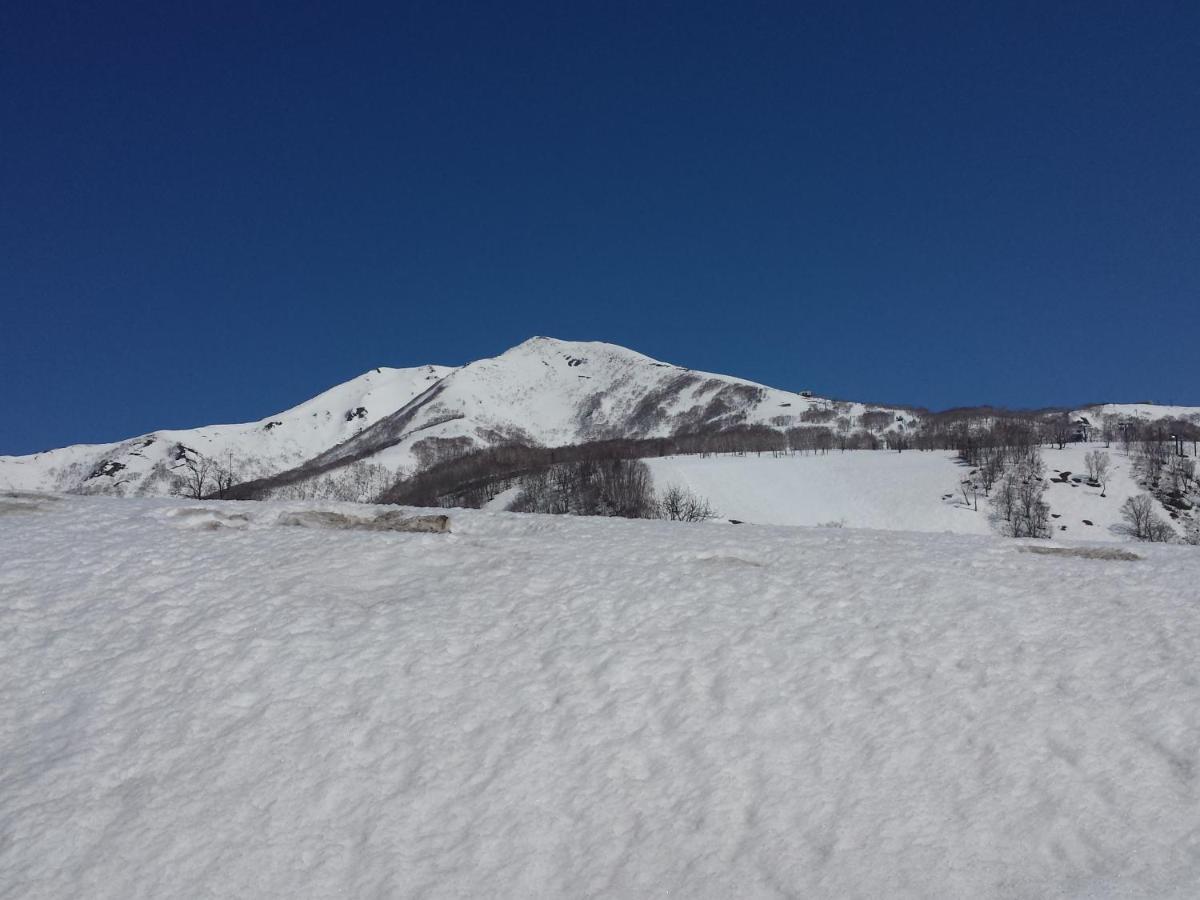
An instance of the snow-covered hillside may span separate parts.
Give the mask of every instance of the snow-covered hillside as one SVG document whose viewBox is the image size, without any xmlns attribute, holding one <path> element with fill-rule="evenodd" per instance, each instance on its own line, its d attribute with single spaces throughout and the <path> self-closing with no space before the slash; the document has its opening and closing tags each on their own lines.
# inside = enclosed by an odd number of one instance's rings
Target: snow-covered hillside
<svg viewBox="0 0 1200 900">
<path fill-rule="evenodd" d="M 511 442 L 553 447 L 599 440 L 657 438 L 698 431 L 709 433 L 736 426 L 803 427 L 910 437 L 923 421 L 911 410 L 801 395 L 727 376 L 681 368 L 612 344 L 562 341 L 536 336 L 498 356 L 455 368 L 376 369 L 286 411 L 252 423 L 155 432 L 112 444 L 75 446 L 24 457 L 0 457 L 0 488 L 150 496 L 170 493 L 186 458 L 204 456 L 233 469 L 234 496 L 269 496 L 273 488 L 363 461 L 385 468 L 390 475 L 418 472 L 447 457 Z M 747 498 L 724 500 L 738 484 L 758 491 L 753 465 L 729 482 L 704 489 L 731 515 L 743 509 L 752 520 L 813 523 L 813 515 L 794 516 L 779 511 L 790 506 L 793 487 L 803 486 L 805 469 L 786 475 L 767 515 Z M 1154 419 L 1166 416 L 1200 419 L 1200 408 L 1111 405 L 1076 411 L 1097 425 L 1106 417 Z M 930 528 L 956 527 L 964 518 L 938 505 L 903 513 Z M 896 519 L 898 513 L 862 509 L 813 513 L 822 521 L 841 518 L 862 524 Z M 880 471 L 846 471 L 845 476 L 867 482 L 888 482 L 890 467 L 909 463 L 882 462 Z M 818 488 L 856 497 L 854 483 Z M 935 473 L 930 463 L 915 476 L 914 490 Z M 886 491 L 874 494 L 867 504 L 892 504 Z M 732 466 L 700 466 L 697 471 L 735 472 Z M 824 472 L 840 473 L 833 463 Z M 791 472 L 780 465 L 770 471 Z"/>
<path fill-rule="evenodd" d="M 1095 423 L 1107 415 L 1123 419 L 1137 419 L 1148 421 L 1166 418 L 1200 423 L 1200 408 L 1193 406 L 1174 406 L 1149 403 L 1109 403 L 1086 407 L 1071 413 L 1072 417 L 1087 416 Z"/>
<path fill-rule="evenodd" d="M 433 365 L 406 369 L 378 368 L 328 390 L 293 408 L 252 423 L 208 426 L 193 429 L 156 431 L 114 444 L 78 445 L 22 457 L 0 457 L 0 489 L 112 493 L 121 495 L 170 493 L 170 475 L 180 465 L 182 448 L 224 462 L 228 459 L 244 477 L 265 476 L 295 466 L 352 437 L 413 399 L 454 370 Z"/>
<path fill-rule="evenodd" d="M 493 359 L 477 361 L 453 371 L 431 391 L 315 461 L 319 463 L 368 455 L 374 462 L 409 468 L 421 465 L 426 455 L 435 455 L 439 444 L 476 448 L 509 439 L 546 446 L 570 445 L 598 439 L 663 437 L 691 429 L 741 425 L 772 425 L 783 428 L 802 423 L 804 412 L 822 408 L 854 420 L 869 409 L 864 405 L 802 396 L 740 379 L 673 366 L 615 345 L 597 342 L 566 342 L 537 336 Z M 909 422 L 911 415 L 899 409 L 878 408 L 894 424 L 898 416 Z"/>
<path fill-rule="evenodd" d="M 449 536 L 310 530 L 276 524 L 292 507 L 276 503 L 197 503 L 160 499 L 0 497 L 0 895 L 27 898 L 476 896 L 887 897 L 1196 897 L 1200 892 L 1196 779 L 1200 770 L 1199 553 L 1182 547 L 1087 545 L 1053 548 L 984 536 L 708 525 L 453 512 Z"/>
<path fill-rule="evenodd" d="M 851 451 L 826 454 L 783 456 L 670 457 L 646 460 L 658 489 L 679 485 L 707 499 L 721 516 L 758 524 L 811 526 L 829 524 L 858 528 L 986 534 L 996 530 L 989 519 L 989 499 L 979 496 L 978 511 L 967 507 L 957 488 L 968 469 L 949 451 L 888 453 L 871 451 Z M 1041 448 L 1049 483 L 1044 497 L 1050 508 L 1052 538 L 1116 541 L 1130 540 L 1119 509 L 1128 497 L 1144 492 L 1133 477 L 1133 461 L 1116 446 L 1107 450 L 1113 462 L 1106 490 L 1063 476 L 1063 472 L 1077 477 L 1086 472 L 1085 453 L 1104 449 L 1102 444 L 1075 444 L 1062 448 Z"/>
<path fill-rule="evenodd" d="M 455 368 L 375 369 L 290 410 L 253 423 L 155 432 L 115 444 L 81 445 L 24 457 L 0 457 L 0 488 L 31 490 L 72 490 L 92 493 L 165 494 L 170 491 L 170 474 L 179 465 L 179 445 L 234 466 L 238 482 L 262 478 L 290 469 L 364 459 L 396 471 L 415 471 L 441 455 L 516 440 L 550 447 L 604 438 L 660 437 L 693 428 L 745 424 L 796 425 L 809 410 L 853 420 L 872 409 L 894 429 L 912 418 L 906 411 L 802 396 L 735 378 L 681 368 L 611 344 L 561 341 L 537 336 L 496 357 Z"/>
</svg>

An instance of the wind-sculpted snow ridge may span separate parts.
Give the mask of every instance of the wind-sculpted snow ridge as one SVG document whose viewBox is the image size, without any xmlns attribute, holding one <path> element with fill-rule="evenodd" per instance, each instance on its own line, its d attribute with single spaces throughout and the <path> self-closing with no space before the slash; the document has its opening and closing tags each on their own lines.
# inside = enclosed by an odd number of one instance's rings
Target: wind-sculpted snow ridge
<svg viewBox="0 0 1200 900">
<path fill-rule="evenodd" d="M 368 506 L 77 498 L 14 505 L 0 523 L 0 893 L 10 897 L 651 896 L 723 897 L 1195 897 L 1200 889 L 1200 689 L 1194 664 L 1200 653 L 1200 554 L 1185 547 L 1139 546 L 1140 559 L 1028 554 L 1021 543 L 988 537 L 600 520 L 451 511 L 452 534 L 419 534 L 285 527 L 279 518 L 315 509 L 365 517 Z"/>
</svg>

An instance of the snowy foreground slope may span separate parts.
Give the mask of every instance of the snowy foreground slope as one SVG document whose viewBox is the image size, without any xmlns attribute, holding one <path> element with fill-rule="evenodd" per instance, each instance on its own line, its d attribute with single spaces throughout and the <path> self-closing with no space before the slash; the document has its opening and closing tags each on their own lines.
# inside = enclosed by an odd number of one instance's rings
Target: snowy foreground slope
<svg viewBox="0 0 1200 900">
<path fill-rule="evenodd" d="M 1200 555 L 1189 547 L 1139 546 L 1137 560 L 1034 554 L 1015 541 L 988 537 L 641 522 L 453 512 L 449 536 L 304 529 L 275 524 L 293 505 L 74 498 L 58 500 L 3 499 L 0 511 L 0 895 L 18 897 L 384 896 L 989 897 L 1196 896 L 1200 886 L 1200 603 Z"/>
</svg>

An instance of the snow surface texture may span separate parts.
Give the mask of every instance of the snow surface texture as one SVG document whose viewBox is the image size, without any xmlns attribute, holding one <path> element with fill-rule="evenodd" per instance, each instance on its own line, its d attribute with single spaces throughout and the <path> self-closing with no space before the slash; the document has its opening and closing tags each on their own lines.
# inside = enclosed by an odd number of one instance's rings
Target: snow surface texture
<svg viewBox="0 0 1200 900">
<path fill-rule="evenodd" d="M 658 490 L 677 484 L 709 500 L 721 517 L 759 524 L 816 526 L 827 525 L 891 530 L 942 531 L 969 534 L 990 534 L 997 526 L 989 520 L 989 500 L 980 495 L 978 511 L 967 507 L 957 485 L 970 470 L 948 452 L 833 451 L 827 454 L 774 457 L 769 454 L 713 457 L 685 456 L 646 460 Z M 1106 541 L 1130 541 L 1120 510 L 1126 498 L 1144 492 L 1133 477 L 1133 460 L 1119 448 L 1095 443 L 1040 449 L 1049 483 L 1044 497 L 1050 508 L 1052 537 Z M 1110 454 L 1111 472 L 1106 490 L 1059 478 L 1063 472 L 1086 478 L 1085 454 L 1097 449 Z"/>
<path fill-rule="evenodd" d="M 394 534 L 281 527 L 280 517 L 315 507 L 365 516 L 362 506 L 20 497 L 0 519 L 0 895 L 7 897 L 655 896 L 716 897 L 1195 897 L 1200 890 L 1200 605 L 1200 553 L 1185 547 L 1137 546 L 1135 560 L 1070 555 L 1033 555 L 1019 542 L 990 537 L 638 522 L 452 511 L 452 535 Z"/>
</svg>

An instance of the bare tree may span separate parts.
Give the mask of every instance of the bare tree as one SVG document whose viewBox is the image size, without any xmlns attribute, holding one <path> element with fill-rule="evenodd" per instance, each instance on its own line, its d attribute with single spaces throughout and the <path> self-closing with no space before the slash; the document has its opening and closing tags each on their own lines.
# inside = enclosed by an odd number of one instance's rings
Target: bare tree
<svg viewBox="0 0 1200 900">
<path fill-rule="evenodd" d="M 1150 494 L 1140 494 L 1127 499 L 1120 510 L 1132 534 L 1140 540 L 1154 542 L 1169 542 L 1174 536 L 1174 531 L 1168 524 L 1159 519 L 1155 513 L 1155 501 Z"/>
<path fill-rule="evenodd" d="M 1138 447 L 1138 466 L 1146 482 L 1156 488 L 1163 468 L 1167 463 L 1170 455 L 1170 449 L 1160 433 L 1154 432 L 1146 436 L 1140 443 Z"/>
<path fill-rule="evenodd" d="M 231 452 L 227 456 L 227 461 L 223 464 L 214 460 L 211 465 L 211 479 L 213 483 L 213 491 L 219 499 L 226 499 L 227 493 L 236 481 L 235 469 Z"/>
<path fill-rule="evenodd" d="M 195 499 L 202 499 L 207 493 L 211 478 L 213 467 L 213 463 L 211 459 L 195 451 L 184 450 L 181 454 L 180 463 L 176 468 L 178 475 L 177 487 L 182 495 Z"/>
<path fill-rule="evenodd" d="M 1099 450 L 1095 450 L 1085 454 L 1085 463 L 1088 472 L 1089 482 L 1102 487 L 1102 496 L 1106 496 L 1106 488 L 1110 464 L 1110 458 L 1108 453 Z"/>
<path fill-rule="evenodd" d="M 893 421 L 893 415 L 889 412 L 882 410 L 866 410 L 859 418 L 859 422 L 862 428 L 874 432 L 881 431 L 889 426 Z"/>
<path fill-rule="evenodd" d="M 1180 495 L 1187 493 L 1191 483 L 1195 477 L 1196 463 L 1194 459 L 1185 457 L 1174 457 L 1170 465 L 1169 473 L 1174 490 Z"/>
<path fill-rule="evenodd" d="M 1009 468 L 1000 482 L 995 503 L 997 511 L 1007 524 L 1010 534 L 1014 537 L 1049 537 L 1049 508 L 1044 499 L 1045 488 L 1044 468 L 1039 454 L 1021 461 Z"/>
<path fill-rule="evenodd" d="M 1119 420 L 1115 416 L 1109 415 L 1105 415 L 1102 421 L 1102 437 L 1105 443 L 1105 449 L 1110 448 L 1112 442 L 1118 434 L 1118 424 Z"/>
<path fill-rule="evenodd" d="M 909 435 L 902 424 L 897 426 L 897 430 L 885 432 L 885 441 L 888 449 L 894 449 L 899 453 L 909 448 L 911 444 Z"/>
<path fill-rule="evenodd" d="M 967 507 L 978 511 L 978 497 L 979 487 L 975 477 L 977 473 L 973 472 L 961 480 L 959 486 L 964 502 Z"/>
<path fill-rule="evenodd" d="M 708 500 L 697 495 L 685 488 L 673 484 L 664 492 L 658 503 L 659 516 L 670 521 L 697 522 L 712 518 L 716 515 Z"/>
<path fill-rule="evenodd" d="M 544 471 L 525 474 L 519 478 L 521 490 L 510 507 L 511 511 L 635 518 L 655 518 L 658 514 L 648 467 L 641 460 L 617 459 L 589 459 L 557 464 Z"/>
</svg>

